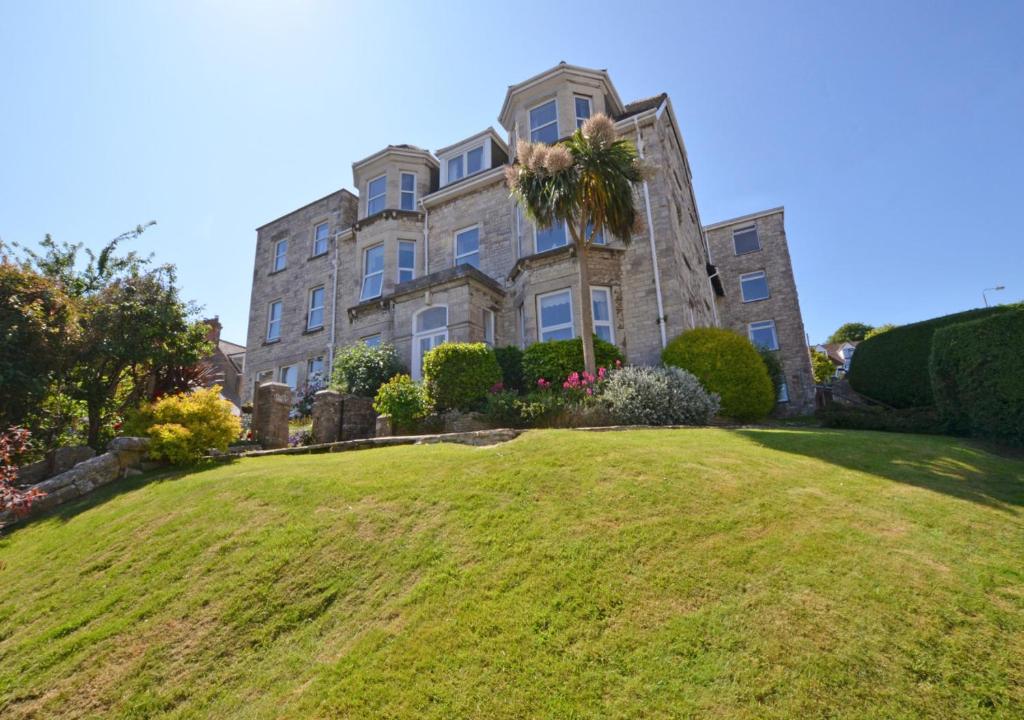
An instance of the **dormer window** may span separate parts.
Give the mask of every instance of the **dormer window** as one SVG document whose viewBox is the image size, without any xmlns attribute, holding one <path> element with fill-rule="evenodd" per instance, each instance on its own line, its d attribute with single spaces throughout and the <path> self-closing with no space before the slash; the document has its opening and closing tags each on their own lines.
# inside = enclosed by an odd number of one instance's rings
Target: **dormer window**
<svg viewBox="0 0 1024 720">
<path fill-rule="evenodd" d="M 581 128 L 585 121 L 591 117 L 591 101 L 589 97 L 579 96 L 574 97 L 576 121 L 576 127 Z"/>
<path fill-rule="evenodd" d="M 469 149 L 456 156 L 449 158 L 447 162 L 447 183 L 451 183 L 479 172 L 484 169 L 484 147 L 481 145 Z"/>
<path fill-rule="evenodd" d="M 416 198 L 416 175 L 412 173 L 407 173 L 403 172 L 401 175 L 401 191 L 400 206 L 402 210 L 412 211 L 415 210 Z"/>
<path fill-rule="evenodd" d="M 373 215 L 384 210 L 386 203 L 386 176 L 381 176 L 369 182 L 367 190 L 367 216 Z"/>
<path fill-rule="evenodd" d="M 548 144 L 554 144 L 559 138 L 558 126 L 557 107 L 555 100 L 551 100 L 534 108 L 529 111 L 531 138 L 531 142 L 542 142 Z"/>
<path fill-rule="evenodd" d="M 448 182 L 453 182 L 464 177 L 464 159 L 461 155 L 448 160 Z"/>
</svg>

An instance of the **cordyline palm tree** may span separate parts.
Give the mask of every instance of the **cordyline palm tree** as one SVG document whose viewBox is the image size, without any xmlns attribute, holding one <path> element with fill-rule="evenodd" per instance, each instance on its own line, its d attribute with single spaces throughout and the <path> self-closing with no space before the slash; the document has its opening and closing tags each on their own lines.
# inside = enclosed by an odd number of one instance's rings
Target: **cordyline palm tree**
<svg viewBox="0 0 1024 720">
<path fill-rule="evenodd" d="M 593 333 L 593 318 L 587 257 L 589 248 L 599 233 L 610 233 L 627 243 L 640 226 L 633 186 L 643 180 L 647 171 L 641 164 L 635 147 L 631 142 L 617 138 L 612 121 L 606 115 L 598 114 L 589 119 L 568 139 L 555 145 L 518 141 L 516 163 L 506 168 L 507 180 L 513 198 L 524 208 L 526 216 L 540 229 L 559 223 L 566 223 L 576 249 L 579 278 L 584 369 L 591 374 L 596 373 Z"/>
</svg>

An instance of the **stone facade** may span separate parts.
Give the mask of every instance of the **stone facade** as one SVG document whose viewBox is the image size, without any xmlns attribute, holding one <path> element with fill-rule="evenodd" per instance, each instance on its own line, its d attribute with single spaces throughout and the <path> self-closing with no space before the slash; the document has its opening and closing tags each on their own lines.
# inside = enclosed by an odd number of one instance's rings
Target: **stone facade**
<svg viewBox="0 0 1024 720">
<path fill-rule="evenodd" d="M 764 342 L 772 337 L 766 324 L 774 325 L 774 344 L 769 346 L 777 352 L 785 374 L 786 390 L 779 405 L 779 414 L 799 414 L 811 411 L 814 405 L 814 385 L 797 290 L 785 232 L 783 207 L 709 225 L 706 229 L 713 259 L 725 294 L 717 299 L 721 324 L 757 341 Z M 758 280 L 761 272 L 767 288 L 767 297 L 760 299 L 763 286 L 755 286 L 744 298 L 743 277 Z"/>
<path fill-rule="evenodd" d="M 578 284 L 578 256 L 563 237 L 539 243 L 536 229 L 510 200 L 503 171 L 519 138 L 531 137 L 531 112 L 541 106 L 551 115 L 546 138 L 570 136 L 586 113 L 604 112 L 614 119 L 619 135 L 632 141 L 658 172 L 637 190 L 638 205 L 647 227 L 633 238 L 611 238 L 587 253 L 592 285 L 611 302 L 611 318 L 603 329 L 634 364 L 656 364 L 666 342 L 687 329 L 719 324 L 718 314 L 731 297 L 717 298 L 708 245 L 696 205 L 685 147 L 669 98 L 664 95 L 624 104 L 607 73 L 563 64 L 509 88 L 499 118 L 505 137 L 490 128 L 433 153 L 408 145 L 392 145 L 352 165 L 358 196 L 342 190 L 258 229 L 242 402 L 249 400 L 257 383 L 276 380 L 300 387 L 314 367 L 329 366 L 335 349 L 359 341 L 392 343 L 415 377 L 422 352 L 439 339 L 525 346 L 542 338 L 540 299 L 548 292 L 571 296 L 572 334 L 578 336 L 582 298 Z M 309 259 L 309 247 L 320 222 L 330 222 L 330 246 L 325 256 Z M 308 328 L 311 289 L 326 289 L 322 328 Z M 446 322 L 438 332 L 422 333 L 418 319 L 435 318 L 439 312 L 423 314 L 433 308 L 445 308 Z M 283 304 L 277 337 L 268 337 L 269 309 L 277 299 Z M 289 237 L 287 268 L 275 271 L 275 243 Z"/>
</svg>

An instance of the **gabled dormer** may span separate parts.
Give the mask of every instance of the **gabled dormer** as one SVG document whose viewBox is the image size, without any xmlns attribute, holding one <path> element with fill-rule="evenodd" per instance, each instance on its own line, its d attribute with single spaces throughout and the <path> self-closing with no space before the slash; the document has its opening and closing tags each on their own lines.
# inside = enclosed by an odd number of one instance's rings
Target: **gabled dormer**
<svg viewBox="0 0 1024 720">
<path fill-rule="evenodd" d="M 519 138 L 551 144 L 569 136 L 590 116 L 602 112 L 614 118 L 624 112 L 624 106 L 606 71 L 590 69 L 564 63 L 522 82 L 509 87 L 498 120 L 509 134 L 510 155 L 514 157 L 516 143 Z"/>
<path fill-rule="evenodd" d="M 459 142 L 436 151 L 436 155 L 440 162 L 440 173 L 439 188 L 458 181 L 505 164 L 508 160 L 508 148 L 505 142 L 492 127 Z"/>
<path fill-rule="evenodd" d="M 438 162 L 429 151 L 411 145 L 403 144 L 389 146 L 366 158 L 353 164 L 353 180 L 359 195 L 359 220 L 370 217 L 386 210 L 419 211 L 419 199 L 436 189 L 438 180 Z"/>
</svg>

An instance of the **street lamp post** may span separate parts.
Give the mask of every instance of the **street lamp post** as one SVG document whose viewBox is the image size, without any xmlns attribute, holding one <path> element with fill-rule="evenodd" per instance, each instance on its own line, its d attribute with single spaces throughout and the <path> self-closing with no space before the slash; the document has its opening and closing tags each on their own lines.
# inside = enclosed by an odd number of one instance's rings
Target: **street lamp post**
<svg viewBox="0 0 1024 720">
<path fill-rule="evenodd" d="M 986 293 L 990 291 L 1001 291 L 1006 288 L 1002 285 L 998 285 L 991 288 L 987 288 L 983 290 L 983 299 L 985 307 L 990 307 L 988 302 Z"/>
</svg>

